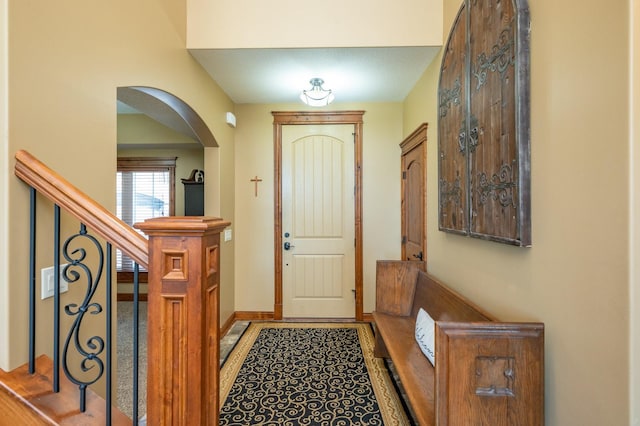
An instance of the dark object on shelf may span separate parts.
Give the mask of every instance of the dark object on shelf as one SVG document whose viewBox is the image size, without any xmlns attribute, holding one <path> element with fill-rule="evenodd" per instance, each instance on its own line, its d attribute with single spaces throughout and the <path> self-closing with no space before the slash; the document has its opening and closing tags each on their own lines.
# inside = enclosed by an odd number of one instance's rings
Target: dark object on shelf
<svg viewBox="0 0 640 426">
<path fill-rule="evenodd" d="M 186 178 L 181 179 L 183 183 L 189 183 L 196 182 L 200 183 L 204 182 L 204 172 L 203 170 L 193 169 L 189 177 L 185 179 Z"/>
<path fill-rule="evenodd" d="M 188 179 L 183 178 L 181 179 L 184 186 L 184 203 L 185 209 L 184 216 L 204 216 L 204 171 L 196 169 L 193 169 Z"/>
</svg>

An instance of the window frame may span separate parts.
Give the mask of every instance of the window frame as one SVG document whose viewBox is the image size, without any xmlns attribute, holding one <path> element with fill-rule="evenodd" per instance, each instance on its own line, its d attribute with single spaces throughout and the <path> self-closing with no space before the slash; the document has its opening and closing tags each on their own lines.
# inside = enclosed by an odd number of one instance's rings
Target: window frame
<svg viewBox="0 0 640 426">
<path fill-rule="evenodd" d="M 177 157 L 117 157 L 117 172 L 160 172 L 169 171 L 169 216 L 175 216 L 175 176 Z M 117 271 L 117 282 L 133 282 L 133 277 L 134 273 L 130 271 Z M 139 272 L 139 282 L 144 283 L 148 282 L 148 276 L 147 272 Z"/>
</svg>

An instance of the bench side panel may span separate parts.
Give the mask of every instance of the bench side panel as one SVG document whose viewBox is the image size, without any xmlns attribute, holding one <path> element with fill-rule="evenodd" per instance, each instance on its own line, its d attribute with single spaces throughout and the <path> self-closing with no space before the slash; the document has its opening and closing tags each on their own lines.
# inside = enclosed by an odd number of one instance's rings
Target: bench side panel
<svg viewBox="0 0 640 426">
<path fill-rule="evenodd" d="M 507 425 L 544 425 L 544 325 L 540 323 L 479 323 L 437 322 L 436 327 L 436 425 L 464 425 L 473 419 L 474 424 Z"/>
</svg>

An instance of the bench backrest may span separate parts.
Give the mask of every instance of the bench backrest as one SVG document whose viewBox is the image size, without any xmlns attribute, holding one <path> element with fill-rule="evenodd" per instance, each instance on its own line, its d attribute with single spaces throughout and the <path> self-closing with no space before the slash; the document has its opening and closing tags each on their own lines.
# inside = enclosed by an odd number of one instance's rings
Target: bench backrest
<svg viewBox="0 0 640 426">
<path fill-rule="evenodd" d="M 415 261 L 378 260 L 376 266 L 376 311 L 390 315 L 407 316 L 411 315 L 414 298 L 418 271 L 425 271 L 425 262 Z"/>
<path fill-rule="evenodd" d="M 416 317 L 420 307 L 426 310 L 435 321 L 457 321 L 461 322 L 492 321 L 496 319 L 463 297 L 439 282 L 425 272 L 425 262 L 415 261 L 378 260 L 376 274 L 376 311 L 392 315 Z"/>
<path fill-rule="evenodd" d="M 488 314 L 466 299 L 452 290 L 440 283 L 423 271 L 418 271 L 411 315 L 415 318 L 421 306 L 436 321 L 476 322 L 481 321 L 495 321 L 495 318 Z"/>
</svg>

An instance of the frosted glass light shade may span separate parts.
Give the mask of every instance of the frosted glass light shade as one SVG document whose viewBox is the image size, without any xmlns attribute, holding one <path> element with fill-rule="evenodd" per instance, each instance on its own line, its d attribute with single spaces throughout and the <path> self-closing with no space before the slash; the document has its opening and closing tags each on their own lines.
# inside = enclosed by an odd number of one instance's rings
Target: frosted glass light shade
<svg viewBox="0 0 640 426">
<path fill-rule="evenodd" d="M 321 79 L 317 78 L 310 79 L 311 89 L 307 90 L 303 90 L 300 96 L 302 102 L 310 106 L 319 107 L 329 105 L 334 99 L 334 95 L 330 89 L 323 89 L 322 84 L 325 82 Z"/>
</svg>

